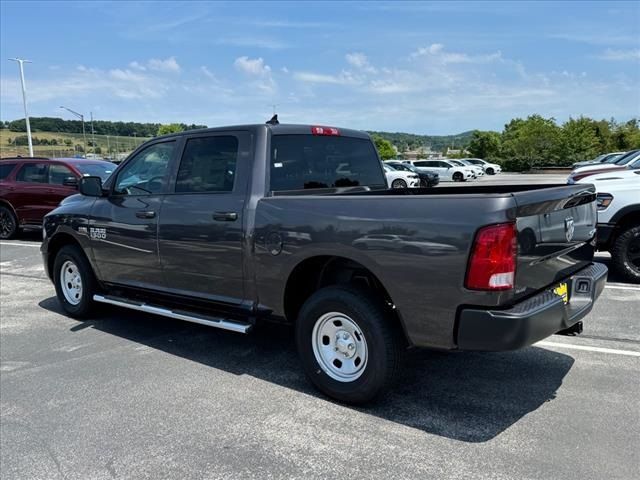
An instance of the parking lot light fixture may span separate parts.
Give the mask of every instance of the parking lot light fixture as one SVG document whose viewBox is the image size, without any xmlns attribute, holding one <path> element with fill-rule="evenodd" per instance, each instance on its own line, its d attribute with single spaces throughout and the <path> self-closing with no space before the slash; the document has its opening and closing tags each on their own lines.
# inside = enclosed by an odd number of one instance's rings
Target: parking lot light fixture
<svg viewBox="0 0 640 480">
<path fill-rule="evenodd" d="M 66 110 L 81 119 L 82 124 L 83 144 L 83 155 L 86 159 L 86 152 L 87 148 L 86 139 L 85 126 L 84 119 L 84 115 L 77 112 L 73 110 L 63 106 L 60 106 L 60 108 Z"/>
<path fill-rule="evenodd" d="M 27 108 L 26 91 L 24 73 L 24 63 L 32 63 L 31 61 L 19 58 L 11 58 L 10 61 L 14 61 L 18 63 L 19 67 L 20 76 L 21 82 L 22 93 L 26 127 L 28 140 L 29 156 L 33 157 L 34 155 L 30 125 L 29 117 Z"/>
</svg>

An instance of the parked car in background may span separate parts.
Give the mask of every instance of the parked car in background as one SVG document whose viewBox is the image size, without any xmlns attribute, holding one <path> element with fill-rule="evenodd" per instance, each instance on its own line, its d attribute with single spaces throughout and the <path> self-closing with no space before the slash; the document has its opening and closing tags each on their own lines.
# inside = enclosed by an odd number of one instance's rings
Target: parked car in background
<svg viewBox="0 0 640 480">
<path fill-rule="evenodd" d="M 587 177 L 577 183 L 594 184 L 597 192 L 598 223 L 597 221 L 597 250 L 610 251 L 612 259 L 612 269 L 629 281 L 640 284 L 640 159 L 636 168 L 623 171 L 609 172 Z"/>
<path fill-rule="evenodd" d="M 418 174 L 408 171 L 402 170 L 398 170 L 385 163 L 383 166 L 389 187 L 394 189 L 403 188 L 416 188 L 420 187 L 420 179 Z"/>
<path fill-rule="evenodd" d="M 459 182 L 474 179 L 470 169 L 457 166 L 445 160 L 405 160 L 404 163 L 409 163 L 413 165 L 421 171 L 434 171 L 438 173 L 441 181 L 454 181 Z"/>
<path fill-rule="evenodd" d="M 462 160 L 471 164 L 481 167 L 487 175 L 493 175 L 501 173 L 501 166 L 497 164 L 488 162 L 482 159 L 474 158 L 466 158 Z"/>
<path fill-rule="evenodd" d="M 619 170 L 623 170 L 627 168 L 635 162 L 640 159 L 640 149 L 633 150 L 613 161 L 610 160 L 601 164 L 581 167 L 571 172 L 571 173 L 567 179 L 567 184 L 572 184 L 582 179 L 591 175 L 596 174 Z"/>
<path fill-rule="evenodd" d="M 21 228 L 40 227 L 44 216 L 59 205 L 64 198 L 77 192 L 79 179 L 84 176 L 98 176 L 105 182 L 116 166 L 109 162 L 94 160 L 71 158 L 52 159 L 46 158 L 19 158 L 7 158 L 0 160 L 0 238 L 5 239 L 12 238 Z"/>
<path fill-rule="evenodd" d="M 465 160 L 460 159 L 456 159 L 454 160 L 450 160 L 450 162 L 455 164 L 456 165 L 463 166 L 471 169 L 474 174 L 474 178 L 477 178 L 481 176 L 484 176 L 485 173 L 483 168 L 477 165 L 475 165 Z"/>
<path fill-rule="evenodd" d="M 591 160 L 578 162 L 574 163 L 572 166 L 573 169 L 579 168 L 583 166 L 592 165 L 596 165 L 602 163 L 613 162 L 619 158 L 627 152 L 614 152 L 602 154 Z"/>
<path fill-rule="evenodd" d="M 426 170 L 420 170 L 416 167 L 411 164 L 403 163 L 398 160 L 393 160 L 391 161 L 387 161 L 386 164 L 397 170 L 401 171 L 405 171 L 414 173 L 418 175 L 420 179 L 420 187 L 431 187 L 435 186 L 439 184 L 439 173 Z"/>
</svg>

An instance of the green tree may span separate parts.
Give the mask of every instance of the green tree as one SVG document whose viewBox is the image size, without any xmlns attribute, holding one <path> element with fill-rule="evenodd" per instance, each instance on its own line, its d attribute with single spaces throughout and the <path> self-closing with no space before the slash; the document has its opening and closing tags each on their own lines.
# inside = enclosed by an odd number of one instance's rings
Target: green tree
<svg viewBox="0 0 640 480">
<path fill-rule="evenodd" d="M 174 133 L 178 133 L 184 131 L 184 126 L 180 124 L 176 123 L 171 123 L 173 124 L 163 124 L 158 127 L 157 134 L 158 136 L 163 135 Z"/>
<path fill-rule="evenodd" d="M 473 157 L 484 159 L 495 159 L 500 156 L 501 148 L 501 138 L 500 133 L 491 131 L 483 131 L 475 130 L 470 141 L 468 149 L 470 153 Z"/>
<path fill-rule="evenodd" d="M 374 136 L 373 139 L 374 143 L 379 155 L 382 160 L 386 160 L 391 159 L 396 157 L 396 152 L 392 145 L 390 141 L 384 139 L 378 136 Z"/>
<path fill-rule="evenodd" d="M 589 160 L 595 157 L 606 150 L 602 150 L 601 140 L 598 137 L 598 127 L 597 122 L 589 118 L 583 117 L 576 119 L 571 118 L 566 122 L 562 126 L 560 137 L 559 152 L 559 165 L 566 166 L 578 161 Z"/>
<path fill-rule="evenodd" d="M 555 165 L 558 157 L 560 130 L 553 118 L 545 118 L 536 114 L 529 116 L 526 120 L 517 118 L 510 121 L 505 127 L 502 137 L 502 153 L 505 158 L 505 167 L 509 170 L 519 171 L 545 165 Z"/>
</svg>

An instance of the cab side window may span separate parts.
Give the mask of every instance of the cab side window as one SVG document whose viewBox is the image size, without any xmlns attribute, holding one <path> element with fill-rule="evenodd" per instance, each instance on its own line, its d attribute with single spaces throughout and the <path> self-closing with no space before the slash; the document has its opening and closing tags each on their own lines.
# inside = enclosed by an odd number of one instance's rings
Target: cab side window
<svg viewBox="0 0 640 480">
<path fill-rule="evenodd" d="M 43 163 L 38 164 L 36 163 L 27 163 L 22 166 L 16 177 L 16 181 L 20 182 L 35 183 L 48 183 L 48 165 Z"/>
<path fill-rule="evenodd" d="M 119 173 L 114 186 L 114 193 L 122 195 L 145 195 L 158 194 L 164 191 L 166 182 L 169 175 L 169 165 L 175 149 L 176 141 L 170 141 L 151 145 L 140 152 L 125 165 Z"/>
<path fill-rule="evenodd" d="M 177 176 L 175 192 L 181 193 L 229 192 L 233 190 L 238 152 L 239 143 L 237 137 L 230 135 L 215 136 L 194 138 L 187 140 Z"/>
<path fill-rule="evenodd" d="M 64 165 L 58 164 L 52 164 L 49 168 L 49 184 L 62 185 L 64 184 L 64 181 L 70 177 L 75 178 L 74 174 L 69 168 Z"/>
</svg>

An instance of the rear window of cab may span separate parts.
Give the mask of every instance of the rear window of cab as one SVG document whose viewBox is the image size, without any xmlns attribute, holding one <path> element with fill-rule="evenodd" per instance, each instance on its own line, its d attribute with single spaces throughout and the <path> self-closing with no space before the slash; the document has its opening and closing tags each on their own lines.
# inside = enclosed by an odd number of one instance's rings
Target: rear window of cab
<svg viewBox="0 0 640 480">
<path fill-rule="evenodd" d="M 273 135 L 271 141 L 270 178 L 270 191 L 281 191 L 363 186 L 386 188 L 386 181 L 373 143 L 367 139 L 342 136 L 307 135 Z"/>
</svg>

